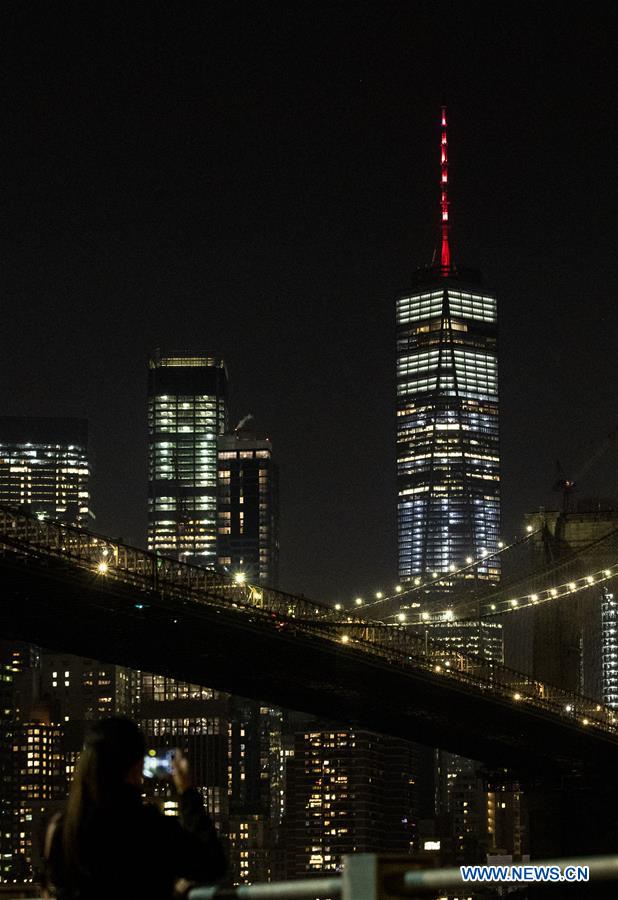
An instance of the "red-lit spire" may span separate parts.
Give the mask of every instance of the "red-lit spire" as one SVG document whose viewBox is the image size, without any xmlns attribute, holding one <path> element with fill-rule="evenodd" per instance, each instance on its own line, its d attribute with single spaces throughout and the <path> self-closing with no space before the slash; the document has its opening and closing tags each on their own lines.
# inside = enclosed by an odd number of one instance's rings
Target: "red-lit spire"
<svg viewBox="0 0 618 900">
<path fill-rule="evenodd" d="M 440 155 L 441 177 L 441 199 L 440 203 L 441 215 L 441 237 L 440 260 L 441 275 L 447 277 L 451 271 L 451 257 L 449 241 L 449 232 L 450 228 L 449 217 L 448 184 L 448 157 L 446 106 L 444 105 L 441 109 L 441 138 Z"/>
</svg>

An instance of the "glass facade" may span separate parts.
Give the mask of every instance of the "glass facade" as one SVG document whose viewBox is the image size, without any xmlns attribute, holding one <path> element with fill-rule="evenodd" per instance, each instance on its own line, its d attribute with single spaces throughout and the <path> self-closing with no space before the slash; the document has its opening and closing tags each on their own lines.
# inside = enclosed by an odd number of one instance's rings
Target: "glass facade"
<svg viewBox="0 0 618 900">
<path fill-rule="evenodd" d="M 235 574 L 242 573 L 249 582 L 258 582 L 276 588 L 278 580 L 278 469 L 272 457 L 271 440 L 231 434 L 219 438 L 218 564 L 222 570 Z"/>
<path fill-rule="evenodd" d="M 185 354 L 166 357 L 157 355 L 150 361 L 148 385 L 149 469 L 148 548 L 164 555 L 210 567 L 216 564 L 217 516 L 217 438 L 226 428 L 227 373 L 223 360 L 204 355 Z"/>
<path fill-rule="evenodd" d="M 0 503 L 9 506 L 25 508 L 43 519 L 54 519 L 87 527 L 94 517 L 91 510 L 90 485 L 91 468 L 88 456 L 88 423 L 80 419 L 0 417 Z"/>
<path fill-rule="evenodd" d="M 604 705 L 614 709 L 618 708 L 618 607 L 613 593 L 605 589 L 602 594 L 601 613 L 602 647 L 602 698 Z"/>
<path fill-rule="evenodd" d="M 462 567 L 469 557 L 476 558 L 497 551 L 500 527 L 500 496 L 497 347 L 497 307 L 495 297 L 479 289 L 474 277 L 464 282 L 456 273 L 443 278 L 428 271 L 413 292 L 397 300 L 397 466 L 399 579 L 403 584 L 418 575 L 448 572 L 449 566 Z M 469 571 L 469 577 L 496 582 L 500 576 L 499 560 L 490 559 Z"/>
</svg>

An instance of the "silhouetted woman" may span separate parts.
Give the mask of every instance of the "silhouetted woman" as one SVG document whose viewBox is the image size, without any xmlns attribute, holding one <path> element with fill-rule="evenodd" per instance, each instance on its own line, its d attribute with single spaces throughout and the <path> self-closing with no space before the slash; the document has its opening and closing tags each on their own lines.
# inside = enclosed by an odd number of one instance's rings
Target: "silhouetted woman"
<svg viewBox="0 0 618 900">
<path fill-rule="evenodd" d="M 173 760 L 172 777 L 179 795 L 180 819 L 165 817 L 156 807 L 142 803 L 141 790 L 145 745 L 143 735 L 131 720 L 120 718 L 108 718 L 94 724 L 87 736 L 79 759 L 65 812 L 50 822 L 45 843 L 47 895 L 65 900 L 136 900 L 167 900 L 180 895 L 189 883 L 214 883 L 226 872 L 226 862 L 214 827 L 204 808 L 201 796 L 191 785 L 188 761 L 178 751 Z"/>
</svg>

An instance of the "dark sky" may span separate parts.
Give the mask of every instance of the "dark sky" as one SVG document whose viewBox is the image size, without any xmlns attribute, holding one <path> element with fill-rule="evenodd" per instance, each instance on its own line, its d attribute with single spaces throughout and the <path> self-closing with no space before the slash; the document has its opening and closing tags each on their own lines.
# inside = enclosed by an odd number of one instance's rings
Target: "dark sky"
<svg viewBox="0 0 618 900">
<path fill-rule="evenodd" d="M 274 442 L 282 471 L 282 582 L 288 587 L 335 601 L 395 583 L 394 397 L 394 296 L 407 288 L 413 269 L 430 261 L 437 233 L 438 117 L 441 102 L 449 107 L 453 237 L 456 261 L 479 268 L 499 297 L 504 535 L 520 530 L 523 512 L 560 500 L 551 490 L 557 457 L 569 475 L 581 475 L 580 495 L 616 495 L 616 440 L 603 451 L 605 436 L 618 425 L 615 400 L 617 334 L 615 264 L 615 52 L 610 4 L 522 3 L 176 3 L 162 4 L 76 4 L 2 3 L 2 214 L 0 414 L 82 415 L 92 422 L 96 451 L 95 505 L 98 529 L 142 545 L 145 531 L 145 382 L 147 354 L 155 347 L 208 349 L 226 358 L 232 385 L 233 419 L 250 412 Z"/>
</svg>

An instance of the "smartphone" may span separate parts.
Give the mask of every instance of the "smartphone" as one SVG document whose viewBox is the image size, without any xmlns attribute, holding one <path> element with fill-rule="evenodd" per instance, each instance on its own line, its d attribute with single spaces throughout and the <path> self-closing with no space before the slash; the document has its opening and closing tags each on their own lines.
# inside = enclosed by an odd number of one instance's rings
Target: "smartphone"
<svg viewBox="0 0 618 900">
<path fill-rule="evenodd" d="M 151 749 L 144 758 L 143 774 L 144 778 L 151 779 L 166 779 L 170 777 L 172 772 L 172 761 L 174 754 L 173 749 L 155 751 Z"/>
</svg>

